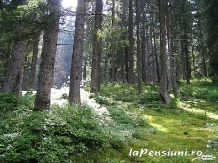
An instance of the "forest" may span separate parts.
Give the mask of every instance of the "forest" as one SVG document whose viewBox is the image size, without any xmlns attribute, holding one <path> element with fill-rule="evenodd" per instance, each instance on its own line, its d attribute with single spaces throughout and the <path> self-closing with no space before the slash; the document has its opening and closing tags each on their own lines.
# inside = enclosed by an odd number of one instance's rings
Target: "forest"
<svg viewBox="0 0 218 163">
<path fill-rule="evenodd" d="M 218 1 L 212 0 L 0 0 L 0 163 L 192 163 L 218 163 Z"/>
</svg>

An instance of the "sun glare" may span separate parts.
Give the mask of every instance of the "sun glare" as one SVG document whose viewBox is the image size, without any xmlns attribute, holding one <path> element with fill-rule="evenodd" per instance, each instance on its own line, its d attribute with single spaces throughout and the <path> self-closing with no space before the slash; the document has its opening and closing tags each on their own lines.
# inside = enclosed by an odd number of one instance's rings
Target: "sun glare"
<svg viewBox="0 0 218 163">
<path fill-rule="evenodd" d="M 77 6 L 77 0 L 62 0 L 62 7 L 67 8 L 76 8 Z"/>
</svg>

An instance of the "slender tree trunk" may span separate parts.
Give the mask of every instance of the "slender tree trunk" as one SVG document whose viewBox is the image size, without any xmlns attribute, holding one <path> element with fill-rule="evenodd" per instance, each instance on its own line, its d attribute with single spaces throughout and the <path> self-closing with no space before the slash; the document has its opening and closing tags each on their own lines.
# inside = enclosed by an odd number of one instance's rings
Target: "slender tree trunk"
<svg viewBox="0 0 218 163">
<path fill-rule="evenodd" d="M 129 34 L 129 42 L 130 44 L 128 54 L 128 83 L 133 84 L 134 84 L 134 69 L 133 71 L 134 67 L 134 45 L 133 30 L 133 1 L 131 0 L 129 0 L 129 26 L 128 30 Z"/>
<path fill-rule="evenodd" d="M 192 46 L 191 54 L 192 56 L 192 64 L 194 73 L 194 77 L 196 77 L 196 68 L 195 61 L 194 50 L 194 46 Z"/>
<path fill-rule="evenodd" d="M 183 45 L 182 48 L 183 48 L 182 51 L 183 51 L 184 63 L 183 68 L 185 69 L 183 69 L 185 77 L 187 84 L 190 84 L 191 74 L 191 70 L 189 58 L 188 41 L 188 23 L 186 19 L 184 18 L 182 26 L 183 27 L 182 44 Z M 186 5 L 187 1 L 186 0 L 182 0 L 182 10 L 185 15 L 187 13 L 186 9 Z"/>
<path fill-rule="evenodd" d="M 115 49 L 113 43 L 110 45 L 112 45 L 111 50 L 112 50 L 111 59 L 111 81 L 113 81 L 114 83 L 115 79 Z M 115 13 L 115 0 L 112 0 L 112 28 L 114 31 L 114 27 Z"/>
<path fill-rule="evenodd" d="M 188 40 L 187 31 L 186 33 L 185 31 L 184 38 L 185 38 L 184 42 L 186 42 L 184 44 L 185 48 L 184 46 L 185 50 L 184 48 L 185 55 L 185 59 L 186 73 L 186 80 L 187 84 L 190 84 L 191 74 L 191 70 L 189 58 L 188 42 Z"/>
<path fill-rule="evenodd" d="M 159 60 L 158 62 L 159 58 L 157 51 L 157 42 L 156 44 L 157 40 L 156 42 L 156 37 L 154 34 L 154 50 L 155 62 L 156 68 L 157 78 L 157 82 L 160 83 L 160 71 Z"/>
<path fill-rule="evenodd" d="M 88 60 L 87 62 L 87 56 L 86 56 L 83 58 L 84 62 L 83 75 L 83 79 L 86 80 L 87 76 L 87 64 Z"/>
<path fill-rule="evenodd" d="M 201 24 L 201 20 L 199 20 L 198 23 L 199 28 L 200 32 L 199 30 L 200 34 L 200 44 L 202 59 L 202 64 L 203 76 L 207 77 L 208 76 L 207 73 L 206 59 L 205 56 L 206 51 L 204 46 L 203 37 L 202 29 Z"/>
<path fill-rule="evenodd" d="M 35 102 L 35 110 L 39 110 L 39 111 L 47 109 L 51 108 L 50 107 L 50 101 L 51 89 L 53 85 L 54 69 L 56 51 L 57 47 L 57 43 L 59 28 L 59 22 L 60 12 L 59 14 L 61 4 L 61 0 L 48 0 L 48 4 L 55 10 L 51 10 L 50 13 L 51 19 L 54 19 L 53 25 L 51 25 L 44 31 L 44 35 L 43 38 L 44 42 L 41 56 L 42 56 L 41 64 L 40 65 L 40 69 L 38 77 L 38 84 Z"/>
<path fill-rule="evenodd" d="M 93 93 L 98 93 L 100 90 L 101 72 L 101 54 L 102 50 L 101 43 L 101 39 L 98 34 L 99 30 L 103 29 L 102 28 L 102 22 L 103 18 L 102 15 L 103 5 L 103 1 L 101 0 L 96 0 L 95 18 L 94 34 L 93 43 L 92 63 L 91 78 L 91 88 L 90 92 Z"/>
<path fill-rule="evenodd" d="M 27 90 L 27 88 L 29 77 L 29 72 L 30 60 L 29 60 L 27 55 L 25 55 L 24 64 L 23 73 L 23 77 L 22 90 L 25 91 Z"/>
<path fill-rule="evenodd" d="M 171 87 L 172 86 L 175 96 L 178 97 L 179 95 L 179 90 L 177 82 L 176 73 L 176 55 L 173 55 L 176 53 L 175 48 L 173 44 L 172 37 L 173 39 L 173 30 L 171 30 L 176 28 L 175 26 L 173 29 L 172 24 L 172 17 L 171 19 L 172 12 L 171 3 L 167 4 L 166 3 L 167 12 L 166 16 L 167 22 L 167 31 L 168 45 L 168 49 L 170 60 L 170 83 L 168 87 L 168 91 L 170 91 Z"/>
<path fill-rule="evenodd" d="M 145 42 L 146 40 L 145 44 L 146 42 L 145 46 L 146 44 L 145 49 L 146 47 L 145 60 L 145 67 L 146 79 L 145 83 L 150 83 L 150 71 L 151 73 L 150 63 L 149 52 L 150 54 L 149 39 L 149 28 L 147 24 L 145 27 L 146 38 Z M 149 21 L 147 17 L 146 18 L 146 22 L 148 23 Z"/>
<path fill-rule="evenodd" d="M 124 83 L 126 80 L 126 76 L 125 74 L 129 72 L 125 70 L 126 66 L 125 68 L 126 59 L 126 55 L 127 53 L 126 51 L 127 47 L 123 47 L 121 53 L 121 74 L 122 82 Z M 126 28 L 126 1 L 124 0 L 122 0 L 122 27 L 125 28 Z M 122 35 L 122 39 L 123 41 L 126 40 L 126 34 L 127 36 L 126 32 L 123 32 Z M 128 66 L 128 60 L 127 62 L 127 68 Z"/>
<path fill-rule="evenodd" d="M 168 50 L 169 62 L 170 60 L 169 65 L 168 80 L 168 92 L 170 92 L 172 85 L 172 70 L 173 68 L 171 64 L 172 64 L 172 46 L 171 31 L 171 24 L 170 19 L 171 21 L 170 12 L 170 4 L 166 3 L 165 2 L 166 7 L 165 5 L 166 11 L 166 24 L 167 40 L 167 44 Z"/>
<path fill-rule="evenodd" d="M 125 53 L 125 65 L 126 79 L 127 83 L 129 80 L 129 70 L 128 66 L 129 68 L 128 59 L 128 48 L 126 47 L 124 51 Z"/>
<path fill-rule="evenodd" d="M 69 99 L 70 103 L 80 103 L 80 85 L 81 79 L 82 73 L 81 75 L 82 69 L 82 60 L 83 52 L 84 28 L 86 7 L 85 4 L 85 0 L 79 0 L 78 2 L 76 19 L 75 24 L 75 34 L 74 39 L 73 52 L 71 66 L 70 86 L 69 95 Z"/>
<path fill-rule="evenodd" d="M 145 84 L 146 82 L 146 77 L 147 79 L 146 72 L 145 68 L 146 70 L 145 66 L 146 68 L 145 63 L 146 65 L 145 58 L 146 53 L 145 44 L 145 32 L 144 28 L 145 26 L 143 21 L 142 33 L 141 46 L 142 60 L 142 80 Z"/>
<path fill-rule="evenodd" d="M 35 84 L 36 68 L 37 64 L 38 53 L 38 49 L 40 37 L 40 35 L 37 35 L 35 39 L 33 41 L 33 53 L 31 65 L 30 75 L 28 85 L 28 89 L 31 90 L 35 90 L 36 87 Z"/>
<path fill-rule="evenodd" d="M 139 20 L 140 22 L 139 18 L 140 20 L 139 5 L 139 0 L 136 0 L 136 20 L 137 32 L 136 30 L 137 38 L 137 66 L 138 82 L 138 94 L 141 94 L 142 92 L 142 72 L 141 74 L 142 70 L 141 61 L 142 60 L 140 48 L 141 48 L 140 45 L 141 45 L 140 40 L 140 27 Z"/>
<path fill-rule="evenodd" d="M 159 10 L 160 18 L 160 50 L 161 68 L 161 74 L 160 91 L 160 95 L 163 102 L 163 103 L 168 104 L 169 104 L 171 100 L 169 95 L 167 87 L 168 83 L 167 76 L 167 63 L 166 46 L 166 33 L 165 24 L 166 26 L 165 17 L 166 13 L 165 6 L 165 0 L 159 0 L 159 6 L 160 12 Z"/>
<path fill-rule="evenodd" d="M 146 12 L 144 10 L 145 3 L 143 0 L 143 5 L 141 5 L 141 7 L 143 11 L 142 19 L 143 19 L 142 23 L 141 40 L 141 45 L 142 61 L 142 80 L 145 84 L 146 82 L 146 77 L 147 79 L 146 72 L 146 33 L 145 26 L 146 22 L 145 21 L 147 20 L 146 16 Z"/>
<path fill-rule="evenodd" d="M 152 30 L 152 32 L 154 44 L 153 43 L 154 49 L 153 50 L 154 54 L 154 58 L 156 67 L 156 71 L 157 79 L 158 83 L 160 83 L 160 74 L 159 61 L 158 63 L 159 57 L 157 53 L 157 45 L 156 41 L 157 43 L 156 38 L 155 28 L 152 24 L 152 28 L 151 26 Z M 154 21 L 153 18 L 153 16 L 151 20 L 153 22 Z"/>
<path fill-rule="evenodd" d="M 107 81 L 108 75 L 108 57 L 106 56 L 104 63 L 104 80 Z"/>
</svg>

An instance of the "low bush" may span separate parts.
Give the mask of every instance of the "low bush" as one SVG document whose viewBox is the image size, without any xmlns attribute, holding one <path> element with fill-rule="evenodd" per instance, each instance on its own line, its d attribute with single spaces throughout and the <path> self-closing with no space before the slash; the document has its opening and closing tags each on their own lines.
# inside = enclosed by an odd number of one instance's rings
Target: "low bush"
<svg viewBox="0 0 218 163">
<path fill-rule="evenodd" d="M 0 108 L 1 112 L 3 110 L 12 110 L 18 105 L 19 101 L 18 97 L 15 95 L 11 93 L 0 93 Z"/>
<path fill-rule="evenodd" d="M 80 153 L 88 152 L 102 148 L 107 144 L 109 139 L 102 130 L 98 122 L 96 117 L 87 106 L 73 106 L 69 105 L 63 108 L 56 107 L 51 109 L 50 111 L 38 112 L 22 107 L 15 110 L 6 112 L 0 123 L 0 162 L 8 163 L 15 162 L 25 163 L 30 162 L 41 162 L 45 163 L 56 162 L 69 162 L 73 158 L 75 154 Z"/>
<path fill-rule="evenodd" d="M 213 84 L 210 79 L 205 78 L 204 80 L 204 78 L 200 80 L 192 80 L 190 85 L 182 84 L 181 90 L 183 97 L 184 100 L 186 96 L 187 97 L 191 97 L 195 98 L 208 100 L 212 102 L 218 102 L 217 100 L 218 98 L 218 86 Z"/>
<path fill-rule="evenodd" d="M 112 99 L 115 101 L 130 102 L 135 102 L 139 104 L 151 104 L 156 103 L 160 104 L 159 99 L 159 94 L 156 88 L 151 88 L 150 86 L 144 85 L 143 86 L 141 95 L 138 95 L 137 88 L 137 86 L 124 83 L 118 83 L 111 85 L 113 84 L 109 83 L 106 85 L 102 85 L 101 87 L 100 96 L 95 96 L 95 99 L 99 101 L 96 102 L 104 103 L 106 105 L 112 105 L 117 103 L 111 103 L 112 100 L 108 101 L 104 101 L 107 100 L 105 97 Z M 99 97 L 102 96 L 103 98 Z M 107 103 L 110 102 L 110 104 Z"/>
</svg>

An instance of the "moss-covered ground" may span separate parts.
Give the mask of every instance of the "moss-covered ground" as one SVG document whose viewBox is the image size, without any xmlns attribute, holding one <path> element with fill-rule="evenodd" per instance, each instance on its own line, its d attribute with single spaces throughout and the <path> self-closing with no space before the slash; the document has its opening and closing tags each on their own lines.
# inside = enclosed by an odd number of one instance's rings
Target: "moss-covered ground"
<svg viewBox="0 0 218 163">
<path fill-rule="evenodd" d="M 109 112 L 115 109 L 119 112 L 123 112 L 119 116 L 125 118 L 125 114 L 134 116 L 137 118 L 143 119 L 147 124 L 143 126 L 134 126 L 140 130 L 141 130 L 140 136 L 135 138 L 136 139 L 122 149 L 123 157 L 126 157 L 129 162 L 170 162 L 174 163 L 197 162 L 217 162 L 218 160 L 217 146 L 218 136 L 218 117 L 217 113 L 218 109 L 218 87 L 214 85 L 208 79 L 204 79 L 200 80 L 193 80 L 189 86 L 182 82 L 180 83 L 181 97 L 176 99 L 172 94 L 172 103 L 168 105 L 161 104 L 158 93 L 158 86 L 154 88 L 144 85 L 143 90 L 141 95 L 137 95 L 137 86 L 133 86 L 119 83 L 103 85 L 100 94 L 94 97 L 97 101 L 108 108 Z M 140 155 L 141 150 L 147 150 L 147 153 Z M 212 161 L 205 157 L 214 157 Z M 113 119 L 113 114 L 111 114 L 111 115 Z"/>
</svg>

